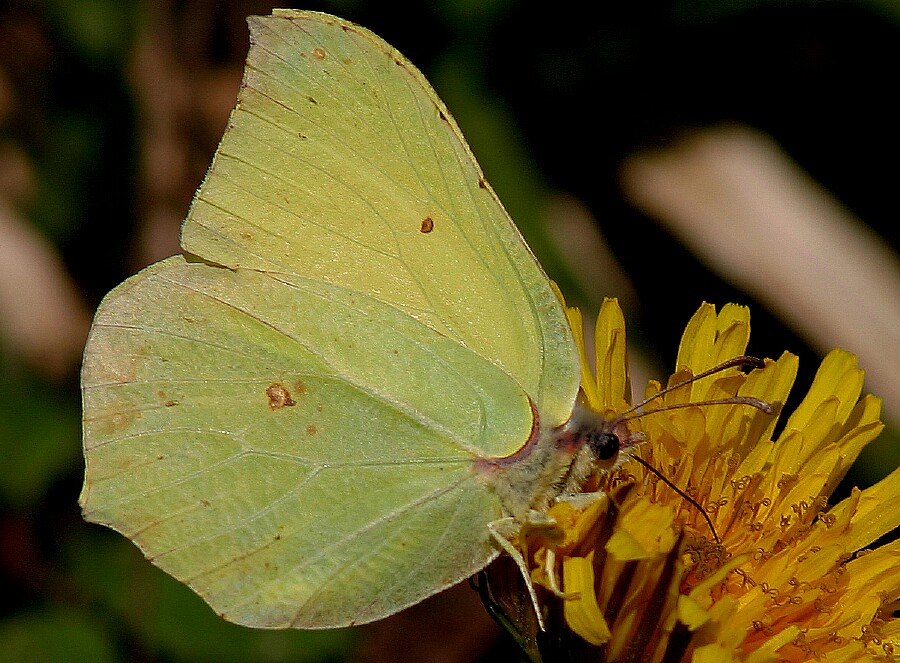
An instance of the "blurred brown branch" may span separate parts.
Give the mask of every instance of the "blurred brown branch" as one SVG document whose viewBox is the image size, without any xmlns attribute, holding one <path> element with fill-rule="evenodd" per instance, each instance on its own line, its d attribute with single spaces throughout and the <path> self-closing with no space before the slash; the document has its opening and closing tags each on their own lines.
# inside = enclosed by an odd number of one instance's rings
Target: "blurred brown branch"
<svg viewBox="0 0 900 663">
<path fill-rule="evenodd" d="M 634 204 L 661 222 L 720 274 L 754 294 L 823 352 L 838 345 L 858 355 L 867 373 L 868 388 L 884 399 L 887 410 L 900 417 L 900 271 L 898 256 L 815 181 L 802 171 L 768 135 L 747 127 L 728 125 L 692 134 L 667 149 L 635 153 L 622 169 L 623 188 Z"/>
</svg>

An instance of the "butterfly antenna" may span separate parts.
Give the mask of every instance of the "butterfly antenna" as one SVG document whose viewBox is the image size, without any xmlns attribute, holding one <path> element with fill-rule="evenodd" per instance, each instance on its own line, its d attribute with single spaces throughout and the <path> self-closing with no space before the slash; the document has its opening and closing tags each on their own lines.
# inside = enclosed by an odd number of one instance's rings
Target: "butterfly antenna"
<svg viewBox="0 0 900 663">
<path fill-rule="evenodd" d="M 775 414 L 775 408 L 769 403 L 759 398 L 744 396 L 740 396 L 696 402 L 665 405 L 647 412 L 632 415 L 659 397 L 704 378 L 734 367 L 765 368 L 764 360 L 750 356 L 738 356 L 721 363 L 709 369 L 689 378 L 660 390 L 653 395 L 628 409 L 619 417 L 620 421 L 625 421 L 638 418 L 651 413 L 693 407 L 698 405 L 739 404 L 749 405 L 767 414 Z"/>
<path fill-rule="evenodd" d="M 721 542 L 711 519 L 705 509 L 694 499 L 674 484 L 655 468 L 636 454 L 630 457 L 638 462 L 655 475 L 680 496 L 692 505 L 699 511 L 706 521 L 710 529 L 717 544 Z"/>
<path fill-rule="evenodd" d="M 766 363 L 759 358 L 742 355 L 728 360 L 687 379 L 662 389 L 653 395 L 630 408 L 618 417 L 618 421 L 626 421 L 640 418 L 653 413 L 700 406 L 717 405 L 748 405 L 770 415 L 775 413 L 775 406 L 761 399 L 748 396 L 739 396 L 695 402 L 681 403 L 665 405 L 643 412 L 641 410 L 658 398 L 701 379 L 735 367 L 764 368 Z M 721 543 L 709 514 L 699 503 L 665 477 L 662 473 L 635 454 L 632 458 L 641 464 L 700 512 L 710 528 L 716 543 Z"/>
</svg>

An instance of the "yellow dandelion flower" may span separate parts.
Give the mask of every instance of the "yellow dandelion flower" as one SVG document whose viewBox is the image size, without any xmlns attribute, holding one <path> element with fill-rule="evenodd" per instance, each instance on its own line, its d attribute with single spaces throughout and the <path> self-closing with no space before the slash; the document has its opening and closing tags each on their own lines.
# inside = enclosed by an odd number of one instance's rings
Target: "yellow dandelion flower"
<svg viewBox="0 0 900 663">
<path fill-rule="evenodd" d="M 596 478 L 600 499 L 560 501 L 549 510 L 557 531 L 539 530 L 520 538 L 535 584 L 543 587 L 546 633 L 514 617 L 534 659 L 543 653 L 546 660 L 744 662 L 893 660 L 900 650 L 900 541 L 869 551 L 864 549 L 900 524 L 900 468 L 868 490 L 855 490 L 842 502 L 829 507 L 828 498 L 864 446 L 881 431 L 879 398 L 860 397 L 864 376 L 852 354 L 836 349 L 825 358 L 806 396 L 773 439 L 777 417 L 747 403 L 759 398 L 781 411 L 797 372 L 797 357 L 787 353 L 748 373 L 733 366 L 666 392 L 658 382 L 649 384 L 641 416 L 625 421 L 630 430 L 642 432 L 645 442 L 632 452 L 667 478 L 672 487 L 634 461 Z M 579 335 L 583 369 L 582 391 L 591 408 L 611 419 L 631 410 L 623 314 L 614 300 L 605 301 L 597 321 L 595 372 L 591 370 Z M 686 326 L 670 388 L 744 353 L 749 339 L 749 310 L 730 304 L 718 312 L 704 304 Z M 574 309 L 569 312 L 573 329 L 581 330 L 581 314 Z"/>
</svg>

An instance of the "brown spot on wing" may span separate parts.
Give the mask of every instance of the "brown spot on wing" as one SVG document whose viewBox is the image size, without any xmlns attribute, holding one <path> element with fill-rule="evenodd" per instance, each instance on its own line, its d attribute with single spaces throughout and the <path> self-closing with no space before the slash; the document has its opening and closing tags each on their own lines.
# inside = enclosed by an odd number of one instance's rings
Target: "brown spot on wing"
<svg viewBox="0 0 900 663">
<path fill-rule="evenodd" d="M 426 216 L 421 222 L 420 231 L 425 234 L 432 232 L 434 228 L 434 221 L 430 216 Z"/>
<path fill-rule="evenodd" d="M 326 56 L 326 52 L 321 48 L 317 47 L 312 50 L 313 57 L 319 60 L 323 60 Z"/>
<path fill-rule="evenodd" d="M 110 334 L 98 334 L 96 338 L 89 341 L 88 355 L 92 358 L 91 362 L 86 361 L 84 378 L 86 383 L 105 383 L 126 384 L 135 381 L 138 370 L 147 358 L 146 348 L 132 345 L 131 341 L 124 341 Z"/>
<path fill-rule="evenodd" d="M 274 411 L 282 409 L 283 407 L 296 405 L 296 401 L 293 400 L 289 391 L 282 385 L 277 383 L 273 383 L 267 388 L 265 392 L 268 398 L 270 408 Z"/>
<path fill-rule="evenodd" d="M 157 395 L 161 403 L 166 407 L 172 407 L 178 404 L 176 400 L 169 398 L 164 391 L 160 390 Z"/>
<path fill-rule="evenodd" d="M 90 420 L 85 420 L 85 426 L 90 426 L 91 435 L 107 436 L 116 435 L 132 427 L 137 420 L 141 419 L 143 415 L 132 403 L 121 401 L 112 404 L 101 413 L 96 415 Z"/>
<path fill-rule="evenodd" d="M 317 434 L 318 430 L 316 425 L 314 424 L 309 424 L 306 428 L 306 434 L 311 437 Z"/>
</svg>

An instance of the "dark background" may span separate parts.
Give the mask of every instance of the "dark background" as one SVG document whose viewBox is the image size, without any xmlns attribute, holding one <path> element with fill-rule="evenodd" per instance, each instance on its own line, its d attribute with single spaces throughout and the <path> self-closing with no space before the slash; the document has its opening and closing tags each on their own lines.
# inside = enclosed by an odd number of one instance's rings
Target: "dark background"
<svg viewBox="0 0 900 663">
<path fill-rule="evenodd" d="M 76 502 L 82 476 L 78 366 L 91 312 L 108 290 L 148 263 L 177 251 L 177 228 L 214 152 L 236 94 L 247 46 L 246 14 L 269 12 L 268 2 L 193 1 L 145 3 L 108 0 L 38 0 L 0 3 L 0 261 L 0 451 L 0 661 L 280 661 L 371 660 L 500 660 L 508 651 L 466 587 L 383 624 L 350 633 L 267 633 L 223 624 L 187 589 L 155 570 L 119 535 L 81 522 Z M 900 55 L 900 10 L 891 2 L 698 2 L 544 3 L 503 0 L 442 0 L 434 3 L 338 1 L 301 6 L 342 15 L 375 31 L 421 68 L 454 113 L 491 181 L 550 273 L 572 300 L 592 310 L 603 296 L 622 295 L 632 341 L 655 376 L 670 370 L 682 328 L 701 301 L 750 304 L 755 325 L 750 352 L 777 358 L 785 348 L 802 356 L 797 393 L 809 383 L 821 354 L 799 323 L 769 311 L 754 295 L 724 281 L 623 196 L 619 177 L 623 159 L 643 148 L 663 148 L 690 131 L 732 123 L 759 128 L 891 247 L 898 249 L 897 157 L 900 140 L 896 94 Z M 554 242 L 550 226 L 560 202 L 576 202 L 603 236 L 620 267 L 589 270 Z M 892 427 L 875 443 L 839 491 L 874 482 L 898 465 L 898 436 Z M 894 347 L 884 364 L 900 369 L 900 349 Z"/>
</svg>

